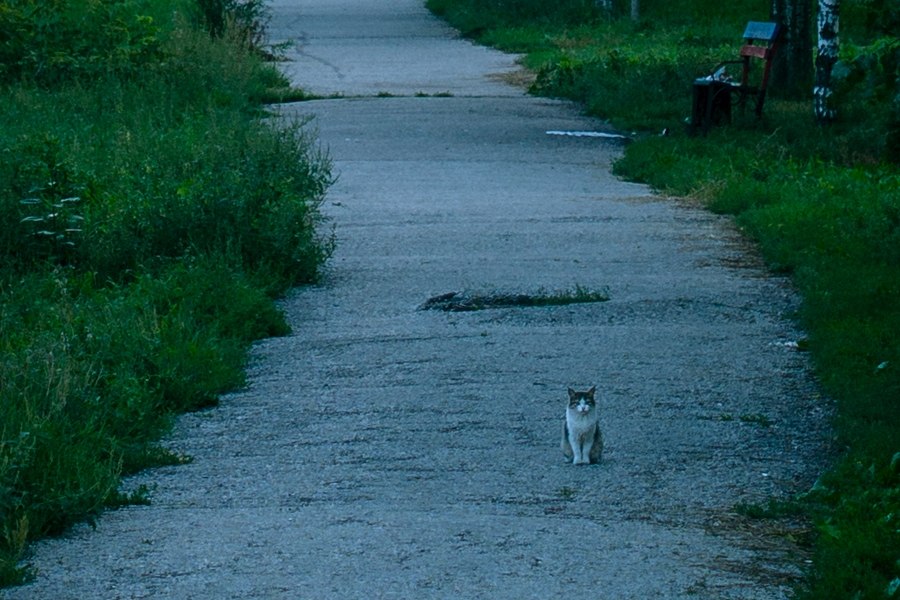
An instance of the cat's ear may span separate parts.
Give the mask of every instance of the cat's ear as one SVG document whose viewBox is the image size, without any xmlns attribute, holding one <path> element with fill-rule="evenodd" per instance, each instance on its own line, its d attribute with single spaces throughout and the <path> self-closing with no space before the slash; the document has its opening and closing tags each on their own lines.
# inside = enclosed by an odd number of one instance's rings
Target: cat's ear
<svg viewBox="0 0 900 600">
<path fill-rule="evenodd" d="M 596 386 L 592 386 L 586 393 L 589 397 L 593 398 L 596 390 Z"/>
<path fill-rule="evenodd" d="M 576 391 L 569 387 L 568 390 L 569 399 L 572 400 L 574 400 L 577 394 Z"/>
</svg>

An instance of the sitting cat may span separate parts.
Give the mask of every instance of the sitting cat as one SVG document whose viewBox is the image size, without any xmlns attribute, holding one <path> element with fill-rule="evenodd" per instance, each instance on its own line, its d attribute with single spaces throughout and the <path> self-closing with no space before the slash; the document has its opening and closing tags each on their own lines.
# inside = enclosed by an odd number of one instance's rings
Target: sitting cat
<svg viewBox="0 0 900 600">
<path fill-rule="evenodd" d="M 569 399 L 566 411 L 562 443 L 562 449 L 565 456 L 572 459 L 572 465 L 598 463 L 603 449 L 603 441 L 599 426 L 599 414 L 594 395 L 597 388 L 591 387 L 588 391 L 580 392 L 568 388 Z"/>
</svg>

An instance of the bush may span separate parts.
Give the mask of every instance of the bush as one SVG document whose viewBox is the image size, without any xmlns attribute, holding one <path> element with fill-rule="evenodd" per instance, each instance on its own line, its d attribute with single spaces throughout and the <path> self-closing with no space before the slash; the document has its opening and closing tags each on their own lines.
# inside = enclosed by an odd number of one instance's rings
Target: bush
<svg viewBox="0 0 900 600">
<path fill-rule="evenodd" d="M 227 34 L 232 36 L 248 49 L 261 50 L 264 42 L 265 27 L 269 16 L 264 0 L 197 0 L 196 4 L 199 23 L 203 25 L 211 37 L 219 38 Z"/>
<path fill-rule="evenodd" d="M 136 73 L 143 67 L 160 59 L 159 27 L 143 9 L 146 2 L 135 0 L 97 0 L 90 2 L 79 2 L 72 0 L 1 0 L 0 5 L 0 31 L 5 39 L 0 40 L 0 81 L 25 77 L 44 84 L 53 84 L 72 78 L 91 78 L 112 73 Z"/>
</svg>

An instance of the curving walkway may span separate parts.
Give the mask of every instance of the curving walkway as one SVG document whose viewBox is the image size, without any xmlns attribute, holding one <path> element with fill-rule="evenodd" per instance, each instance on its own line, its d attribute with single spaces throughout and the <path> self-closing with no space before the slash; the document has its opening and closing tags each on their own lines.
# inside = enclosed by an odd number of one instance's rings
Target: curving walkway
<svg viewBox="0 0 900 600">
<path fill-rule="evenodd" d="M 276 0 L 273 5 L 272 41 L 291 40 L 291 61 L 284 68 L 298 85 L 329 98 L 283 107 L 286 117 L 311 115 L 339 175 L 325 205 L 339 245 L 323 284 L 298 290 L 283 302 L 295 333 L 256 346 L 247 390 L 225 397 L 219 408 L 182 417 L 168 444 L 194 457 L 193 464 L 144 472 L 127 483 L 154 485 L 153 504 L 106 513 L 94 531 L 87 525 L 35 546 L 36 583 L 4 593 L 11 599 L 511 599 L 591 598 L 610 599 L 784 599 L 805 558 L 778 525 L 737 516 L 733 506 L 809 489 L 827 435 L 826 420 L 804 357 L 789 345 L 800 335 L 788 318 L 797 300 L 784 280 L 767 275 L 729 221 L 613 178 L 608 168 L 622 148 L 615 139 L 547 135 L 547 131 L 604 130 L 568 103 L 528 97 L 503 81 L 516 71 L 514 58 L 464 42 L 414 0 Z M 574 467 L 563 460 L 558 446 L 567 386 L 598 386 L 607 451 L 602 465 Z M 576 287 L 609 290 L 609 302 L 549 307 L 513 307 L 458 313 L 417 310 L 428 298 L 452 291 L 535 293 Z"/>
</svg>

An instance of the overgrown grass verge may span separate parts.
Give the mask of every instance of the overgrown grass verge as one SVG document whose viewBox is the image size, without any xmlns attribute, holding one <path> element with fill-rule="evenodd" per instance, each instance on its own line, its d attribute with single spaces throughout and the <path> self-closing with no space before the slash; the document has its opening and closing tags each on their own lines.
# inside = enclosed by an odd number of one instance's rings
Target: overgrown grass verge
<svg viewBox="0 0 900 600">
<path fill-rule="evenodd" d="M 669 193 L 691 195 L 704 201 L 713 210 L 735 214 L 739 225 L 757 240 L 771 268 L 791 275 L 804 300 L 799 319 L 809 334 L 808 344 L 821 385 L 837 403 L 835 426 L 842 454 L 835 465 L 802 500 L 819 529 L 815 567 L 800 598 L 849 598 L 861 590 L 860 598 L 883 598 L 898 575 L 898 537 L 895 516 L 900 508 L 900 290 L 900 175 L 891 165 L 848 165 L 795 154 L 788 159 L 776 160 L 778 152 L 762 151 L 774 138 L 744 131 L 720 130 L 705 139 L 683 137 L 647 140 L 632 147 L 617 168 L 621 173 L 649 181 Z M 789 152 L 789 145 L 778 140 L 779 152 Z"/>
<path fill-rule="evenodd" d="M 584 2 L 568 0 L 537 13 L 541 4 L 533 0 L 430 0 L 429 5 L 472 36 L 505 49 L 528 53 L 524 62 L 539 74 L 533 92 L 577 99 L 590 111 L 638 134 L 615 169 L 623 177 L 646 182 L 666 193 L 693 197 L 717 212 L 730 213 L 760 247 L 772 270 L 791 275 L 804 300 L 799 318 L 809 335 L 808 347 L 823 388 L 837 403 L 835 428 L 839 457 L 813 488 L 794 501 L 815 524 L 815 562 L 795 596 L 808 600 L 897 598 L 900 594 L 900 223 L 900 91 L 900 43 L 889 33 L 899 25 L 900 16 L 889 2 L 850 3 L 844 7 L 844 56 L 839 71 L 842 120 L 828 129 L 813 125 L 811 100 L 773 99 L 761 121 L 737 111 L 733 125 L 714 130 L 706 137 L 689 137 L 683 122 L 690 115 L 691 81 L 722 59 L 735 55 L 744 22 L 768 18 L 768 2 L 641 2 L 643 18 L 638 24 L 598 12 L 585 12 Z M 750 511 L 772 518 L 772 511 Z"/>
<path fill-rule="evenodd" d="M 154 445 L 175 414 L 215 404 L 218 394 L 242 386 L 245 355 L 252 340 L 289 331 L 272 298 L 289 286 L 315 280 L 331 246 L 317 231 L 318 205 L 330 181 L 329 164 L 301 123 L 279 124 L 266 120 L 257 102 L 285 83 L 254 48 L 256 11 L 227 16 L 221 29 L 208 24 L 216 10 L 258 10 L 263 4 L 251 0 L 193 4 L 193 0 L 100 0 L 86 4 L 0 0 L 0 27 L 13 34 L 0 49 L 0 349 L 0 587 L 21 582 L 30 574 L 21 561 L 30 540 L 60 532 L 74 522 L 93 518 L 101 508 L 146 501 L 145 491 L 125 496 L 117 492 L 121 476 L 149 466 L 187 461 Z"/>
</svg>

